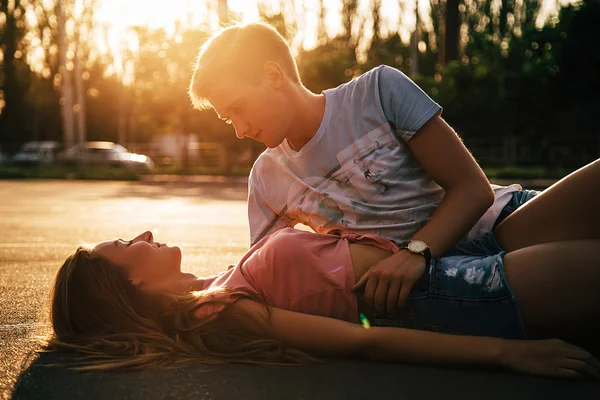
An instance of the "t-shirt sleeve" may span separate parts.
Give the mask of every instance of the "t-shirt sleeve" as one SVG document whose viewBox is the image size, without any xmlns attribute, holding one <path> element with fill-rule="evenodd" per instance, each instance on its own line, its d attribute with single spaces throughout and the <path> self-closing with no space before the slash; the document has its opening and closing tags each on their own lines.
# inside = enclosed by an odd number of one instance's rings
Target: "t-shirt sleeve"
<svg viewBox="0 0 600 400">
<path fill-rule="evenodd" d="M 288 222 L 275 213 L 265 200 L 263 193 L 262 181 L 253 167 L 249 178 L 248 189 L 248 216 L 250 235 L 250 245 L 252 246 L 264 237 L 271 233 L 288 226 Z"/>
<path fill-rule="evenodd" d="M 395 68 L 384 66 L 380 71 L 378 83 L 380 100 L 385 117 L 392 127 L 397 136 L 405 142 L 409 141 L 412 137 L 429 119 L 443 109 L 436 103 L 420 88 L 409 78 L 403 73 Z"/>
</svg>

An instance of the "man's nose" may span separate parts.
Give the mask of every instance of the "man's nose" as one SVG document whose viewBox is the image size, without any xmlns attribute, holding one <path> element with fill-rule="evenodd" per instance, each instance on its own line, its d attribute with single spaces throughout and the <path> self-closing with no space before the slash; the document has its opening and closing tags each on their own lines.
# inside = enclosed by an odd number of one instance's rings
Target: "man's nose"
<svg viewBox="0 0 600 400">
<path fill-rule="evenodd" d="M 249 130 L 249 126 L 247 123 L 238 120 L 238 121 L 233 122 L 234 127 L 236 134 L 236 136 L 240 139 L 242 139 L 247 136 L 248 128 Z"/>
</svg>

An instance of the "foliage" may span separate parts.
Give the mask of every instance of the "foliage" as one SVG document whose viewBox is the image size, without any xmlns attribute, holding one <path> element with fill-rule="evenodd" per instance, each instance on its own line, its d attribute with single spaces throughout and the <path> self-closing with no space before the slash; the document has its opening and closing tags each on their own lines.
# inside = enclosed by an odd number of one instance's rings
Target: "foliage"
<svg viewBox="0 0 600 400">
<path fill-rule="evenodd" d="M 361 40 L 368 26 L 358 16 L 358 1 L 343 0 L 342 23 L 344 31 L 337 37 L 329 38 L 324 34 L 324 19 L 319 22 L 319 46 L 311 50 L 301 50 L 297 58 L 301 75 L 306 86 L 316 92 L 338 85 L 379 64 L 391 65 L 410 75 L 416 60 L 419 74 L 411 76 L 425 91 L 444 107 L 444 117 L 461 135 L 478 159 L 483 160 L 491 145 L 478 148 L 476 144 L 483 140 L 501 147 L 507 138 L 517 138 L 519 151 L 516 163 L 526 165 L 550 165 L 567 167 L 597 158 L 600 151 L 600 139 L 593 115 L 600 105 L 600 33 L 595 26 L 600 20 L 600 3 L 595 0 L 583 1 L 579 5 L 562 7 L 558 17 L 540 28 L 535 25 L 541 2 L 537 0 L 501 0 L 501 8 L 491 8 L 491 1 L 465 1 L 461 12 L 463 37 L 462 58 L 440 67 L 438 50 L 443 39 L 439 34 L 442 1 L 431 0 L 431 29 L 423 29 L 420 39 L 427 47 L 417 52 L 397 34 L 385 36 L 379 34 L 379 1 L 373 2 L 372 19 L 375 32 L 364 57 L 360 57 Z M 139 43 L 137 52 L 125 52 L 120 62 L 114 55 L 94 56 L 94 48 L 83 49 L 87 139 L 144 143 L 166 133 L 195 133 L 203 141 L 218 142 L 234 155 L 249 150 L 256 156 L 262 149 L 262 145 L 249 141 L 237 141 L 231 127 L 214 118 L 213 111 L 198 112 L 192 109 L 186 92 L 197 50 L 209 34 L 205 28 L 193 31 L 178 28 L 173 36 L 164 31 L 135 26 L 131 32 Z M 17 48 L 23 53 L 28 51 L 22 39 L 28 34 L 20 13 L 8 10 L 6 1 L 1 2 L 5 22 L 1 26 L 0 44 L 4 56 L 0 73 L 0 90 L 6 103 L 0 115 L 0 143 L 4 151 L 13 152 L 22 143 L 29 140 L 62 140 L 59 94 L 54 79 L 58 70 L 58 60 L 50 50 L 57 37 L 47 12 L 39 15 L 38 38 L 51 33 L 44 61 L 51 74 L 46 74 L 26 63 L 26 57 L 13 58 Z M 291 40 L 299 28 L 298 20 L 261 9 L 261 14 Z M 119 74 L 111 73 L 115 64 L 134 72 L 126 81 Z M 24 0 L 14 2 L 20 8 Z"/>
</svg>

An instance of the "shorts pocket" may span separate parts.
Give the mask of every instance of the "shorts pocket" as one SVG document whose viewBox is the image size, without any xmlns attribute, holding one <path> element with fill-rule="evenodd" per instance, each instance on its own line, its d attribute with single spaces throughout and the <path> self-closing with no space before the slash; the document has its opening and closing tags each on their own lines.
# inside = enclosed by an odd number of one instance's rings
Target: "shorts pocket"
<svg viewBox="0 0 600 400">
<path fill-rule="evenodd" d="M 431 287 L 430 294 L 455 299 L 489 301 L 512 297 L 505 281 L 502 260 L 502 255 L 486 256 L 460 256 L 442 257 L 432 266 L 431 275 Z"/>
</svg>

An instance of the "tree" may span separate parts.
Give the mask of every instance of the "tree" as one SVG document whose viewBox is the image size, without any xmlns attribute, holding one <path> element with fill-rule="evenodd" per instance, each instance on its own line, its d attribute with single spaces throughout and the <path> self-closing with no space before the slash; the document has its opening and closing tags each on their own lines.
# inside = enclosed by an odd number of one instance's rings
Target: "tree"
<svg viewBox="0 0 600 400">
<path fill-rule="evenodd" d="M 4 16 L 5 21 L 3 26 L 0 26 L 0 47 L 2 54 L 2 71 L 0 97 L 0 139 L 12 147 L 18 143 L 26 120 L 26 106 L 23 101 L 27 83 L 27 74 L 28 70 L 21 60 L 22 50 L 19 46 L 25 31 L 25 26 L 23 20 L 25 10 L 23 3 L 19 0 L 0 0 L 0 14 Z"/>
<path fill-rule="evenodd" d="M 72 63 L 67 59 L 67 54 L 69 42 L 66 30 L 66 22 L 65 9 L 63 6 L 63 0 L 57 0 L 55 4 L 55 10 L 58 21 L 58 45 L 59 65 L 60 87 L 61 98 L 60 100 L 63 125 L 63 145 L 67 148 L 72 147 L 75 143 L 74 132 L 73 103 L 74 91 L 72 77 Z"/>
<path fill-rule="evenodd" d="M 444 14 L 445 14 L 443 31 L 441 41 L 442 45 L 440 53 L 440 64 L 444 65 L 448 62 L 458 60 L 459 56 L 459 33 L 461 24 L 459 6 L 461 2 L 460 0 L 446 0 L 446 3 L 444 7 Z"/>
<path fill-rule="evenodd" d="M 74 0 L 55 0 L 55 11 L 58 21 L 58 54 L 61 98 L 60 102 L 63 121 L 63 143 L 66 148 L 70 147 L 76 142 L 80 143 L 86 140 L 85 105 L 85 90 L 82 75 L 83 71 L 82 66 L 89 51 L 86 47 L 87 36 L 92 27 L 93 15 L 96 5 L 96 0 L 87 0 L 82 2 L 83 7 L 80 15 L 76 15 Z M 72 32 L 67 32 L 67 21 L 74 27 Z"/>
</svg>

